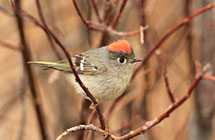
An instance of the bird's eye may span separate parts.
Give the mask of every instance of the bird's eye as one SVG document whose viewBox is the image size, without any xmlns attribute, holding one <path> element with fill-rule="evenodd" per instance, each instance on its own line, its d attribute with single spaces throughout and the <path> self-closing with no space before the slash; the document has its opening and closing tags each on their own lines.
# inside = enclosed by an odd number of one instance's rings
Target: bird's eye
<svg viewBox="0 0 215 140">
<path fill-rule="evenodd" d="M 117 59 L 118 62 L 122 64 L 125 64 L 127 61 L 125 58 L 121 57 Z"/>
</svg>

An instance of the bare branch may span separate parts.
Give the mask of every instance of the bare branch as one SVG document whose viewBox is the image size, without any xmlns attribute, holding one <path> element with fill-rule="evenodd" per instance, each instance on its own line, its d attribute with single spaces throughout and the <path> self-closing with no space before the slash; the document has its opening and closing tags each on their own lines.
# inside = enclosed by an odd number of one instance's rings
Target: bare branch
<svg viewBox="0 0 215 140">
<path fill-rule="evenodd" d="M 45 19 L 43 15 L 41 7 L 40 2 L 39 0 L 36 0 L 36 4 L 38 13 L 39 16 L 41 21 L 42 21 L 42 25 L 43 24 L 45 28 L 49 28 L 48 27 L 46 23 Z M 58 52 L 54 44 L 52 39 L 51 38 L 49 34 L 46 34 L 48 38 L 48 40 L 50 44 L 51 47 L 58 58 L 58 59 L 62 59 L 62 58 Z"/>
<path fill-rule="evenodd" d="M 160 72 L 161 72 L 164 78 L 165 86 L 166 84 L 167 93 L 169 97 L 171 102 L 174 103 L 176 100 L 170 88 L 169 81 L 167 75 L 167 70 L 166 65 L 162 58 L 161 51 L 159 50 L 158 49 L 155 53 L 157 57 L 158 61 L 158 64 L 160 68 Z"/>
<path fill-rule="evenodd" d="M 65 131 L 59 136 L 58 136 L 56 140 L 62 140 L 64 137 L 73 132 L 81 130 L 90 130 L 95 131 L 104 135 L 105 135 L 105 131 L 92 124 L 88 124 L 90 125 L 80 125 L 70 128 Z M 117 139 L 117 137 L 113 135 L 111 135 L 111 133 L 109 138 L 113 139 Z"/>
<path fill-rule="evenodd" d="M 112 27 L 114 27 L 118 21 L 123 10 L 126 4 L 127 0 L 122 0 L 122 2 L 120 6 L 120 8 L 118 12 L 114 18 L 111 24 Z"/>
<path fill-rule="evenodd" d="M 95 116 L 96 110 L 94 110 L 96 109 L 92 110 L 91 115 L 90 113 L 89 119 L 87 123 L 87 124 L 91 124 L 93 121 Z M 85 131 L 84 133 L 83 140 L 87 140 L 87 139 L 89 132 L 90 131 Z"/>
<path fill-rule="evenodd" d="M 182 27 L 188 23 L 195 17 L 215 7 L 215 4 L 213 3 L 211 4 L 210 4 L 206 6 L 195 12 L 186 18 L 182 20 L 179 24 L 176 25 L 165 33 L 165 34 L 156 44 L 153 48 L 153 49 L 150 50 L 144 58 L 144 59 L 139 67 L 136 69 L 132 78 L 134 78 L 139 71 L 140 71 L 142 67 L 151 57 L 157 49 L 159 49 L 166 40 L 174 33 Z"/>
<path fill-rule="evenodd" d="M 96 14 L 96 16 L 100 23 L 102 23 L 103 22 L 99 14 L 96 2 L 94 1 L 96 0 L 91 0 L 93 6 Z"/>
<path fill-rule="evenodd" d="M 76 4 L 76 0 L 72 0 L 75 8 L 79 16 L 84 24 L 88 27 L 89 27 L 89 24 L 88 23 L 84 18 L 79 8 L 78 7 L 77 2 Z"/>
<path fill-rule="evenodd" d="M 167 91 L 169 97 L 171 102 L 174 103 L 176 100 L 170 88 L 168 79 L 165 71 L 163 74 L 166 87 Z"/>
</svg>

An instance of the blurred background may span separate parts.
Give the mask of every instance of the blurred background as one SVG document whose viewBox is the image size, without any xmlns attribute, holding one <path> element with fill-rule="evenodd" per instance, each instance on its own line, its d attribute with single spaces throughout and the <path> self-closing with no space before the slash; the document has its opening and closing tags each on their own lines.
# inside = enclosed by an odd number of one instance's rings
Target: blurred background
<svg viewBox="0 0 215 140">
<path fill-rule="evenodd" d="M 31 93 L 31 89 L 29 85 L 33 85 L 36 91 L 37 97 L 36 103 L 38 103 L 41 110 L 42 122 L 44 126 L 47 139 L 54 139 L 66 129 L 81 124 L 86 124 L 89 118 L 91 111 L 88 107 L 90 103 L 84 100 L 80 95 L 76 94 L 73 88 L 64 77 L 62 73 L 52 70 L 43 70 L 42 68 L 31 66 L 33 73 L 33 81 L 28 80 L 26 68 L 26 63 L 21 50 L 22 43 L 21 42 L 16 18 L 13 13 L 10 0 L 0 0 L 0 78 L 0 137 L 6 140 L 38 140 L 42 139 L 35 106 L 35 101 Z M 143 125 L 145 121 L 150 120 L 158 116 L 167 109 L 171 102 L 168 96 L 163 75 L 165 71 L 169 81 L 169 85 L 175 97 L 180 98 L 185 94 L 194 78 L 196 71 L 193 63 L 197 60 L 203 65 L 210 63 L 212 67 L 211 72 L 214 76 L 215 64 L 215 11 L 212 9 L 198 16 L 188 24 L 172 35 L 162 46 L 157 53 L 153 55 L 144 67 L 137 75 L 129 88 L 127 93 L 116 105 L 110 115 L 109 110 L 114 101 L 106 101 L 101 103 L 102 111 L 109 126 L 110 132 L 118 136 L 128 133 L 131 130 Z M 84 25 L 77 13 L 73 4 L 72 0 L 41 0 L 40 2 L 45 21 L 49 27 L 72 55 L 94 48 L 108 44 L 118 39 L 127 39 L 132 45 L 137 58 L 143 58 L 166 32 L 189 15 L 213 1 L 207 0 L 139 0 L 127 1 L 120 17 L 114 28 L 117 31 L 130 32 L 138 29 L 142 26 L 149 25 L 148 29 L 144 31 L 144 36 L 137 34 L 130 36 L 120 36 L 107 33 L 90 30 Z M 182 105 L 178 108 L 166 119 L 143 135 L 138 136 L 132 139 L 141 140 L 215 140 L 215 83 L 210 81 L 201 81 L 190 98 Z M 30 59 L 34 60 L 55 61 L 66 58 L 64 54 L 54 42 L 55 50 L 54 50 L 46 34 L 37 26 L 26 18 L 23 18 L 26 43 L 29 50 Z M 123 0 L 95 0 L 100 15 L 104 23 L 110 24 L 120 7 Z M 91 1 L 77 0 L 77 4 L 85 19 L 99 23 L 97 18 Z M 21 5 L 22 9 L 40 21 L 38 14 L 36 3 L 34 0 L 22 0 Z M 65 139 L 78 140 L 83 138 L 83 131 L 68 135 Z M 102 135 L 95 133 L 90 133 L 88 139 L 102 139 Z M 96 118 L 93 123 L 99 126 L 98 120 Z M 140 43 L 144 38 L 144 44 Z"/>
</svg>

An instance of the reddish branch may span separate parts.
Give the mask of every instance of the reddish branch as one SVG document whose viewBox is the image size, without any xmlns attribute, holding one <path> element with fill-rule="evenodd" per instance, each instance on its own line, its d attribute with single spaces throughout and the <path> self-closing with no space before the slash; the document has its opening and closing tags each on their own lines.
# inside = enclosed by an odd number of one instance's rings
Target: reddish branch
<svg viewBox="0 0 215 140">
<path fill-rule="evenodd" d="M 47 25 L 44 17 L 43 14 L 41 7 L 40 2 L 39 0 L 36 0 L 36 4 L 38 13 L 39 16 L 41 21 L 42 21 L 43 26 L 46 28 L 48 28 L 48 26 Z M 55 46 L 52 39 L 51 38 L 49 34 L 46 34 L 48 38 L 48 40 L 50 44 L 50 45 L 58 58 L 58 59 L 62 59 Z"/>
<path fill-rule="evenodd" d="M 100 23 L 102 23 L 103 22 L 99 14 L 97 6 L 95 0 L 91 0 L 93 6 L 96 14 L 96 16 Z"/>
<path fill-rule="evenodd" d="M 113 21 L 111 26 L 109 26 L 105 24 L 99 23 L 99 24 L 94 22 L 85 20 L 76 2 L 76 0 L 72 0 L 75 8 L 78 14 L 82 21 L 89 29 L 101 32 L 107 32 L 114 35 L 121 36 L 130 36 L 135 35 L 139 33 L 148 28 L 148 26 L 147 26 L 143 28 L 141 28 L 138 30 L 133 31 L 129 32 L 120 32 L 113 29 L 112 28 L 117 22 L 122 12 L 122 10 L 123 10 L 127 0 L 123 0 L 122 5 L 121 3 L 120 9 Z M 96 4 L 94 0 L 91 0 L 93 4 Z M 98 16 L 97 14 L 97 18 L 100 18 L 99 14 Z M 95 7 L 94 8 L 96 11 Z"/>
<path fill-rule="evenodd" d="M 89 27 L 89 24 L 88 23 L 84 18 L 79 8 L 78 7 L 77 2 L 76 4 L 76 0 L 72 0 L 75 8 L 79 16 L 84 24 L 88 27 Z"/>
<path fill-rule="evenodd" d="M 111 24 L 112 27 L 114 27 L 118 21 L 123 10 L 126 4 L 127 0 L 122 0 L 122 2 L 120 6 L 120 8 L 118 12 L 114 18 Z"/>
<path fill-rule="evenodd" d="M 169 85 L 169 81 L 167 75 L 167 70 L 166 65 L 162 58 L 161 51 L 157 50 L 156 53 L 157 58 L 159 67 L 160 68 L 160 72 L 161 72 L 164 78 L 165 86 L 166 84 L 167 93 L 169 97 L 171 102 L 174 103 L 176 100 L 171 90 Z"/>
<path fill-rule="evenodd" d="M 89 119 L 87 123 L 88 125 L 92 123 L 94 119 L 96 111 L 95 108 L 91 113 L 89 117 Z M 89 132 L 90 131 L 85 131 L 84 133 L 83 140 L 87 140 L 87 139 Z"/>
<path fill-rule="evenodd" d="M 165 41 L 174 33 L 182 27 L 188 23 L 195 17 L 215 7 L 215 4 L 213 3 L 211 4 L 210 4 L 206 6 L 195 12 L 189 16 L 184 19 L 180 23 L 176 25 L 172 28 L 166 32 L 166 33 L 157 43 L 149 53 L 147 53 L 147 54 L 144 58 L 144 59 L 141 64 L 135 71 L 133 77 L 134 78 L 139 71 L 140 71 L 142 67 L 151 57 L 155 52 L 156 50 L 160 48 Z"/>
<path fill-rule="evenodd" d="M 170 99 L 173 104 L 176 100 L 170 88 L 168 79 L 165 71 L 163 74 L 165 83 L 166 85 L 167 92 Z"/>
</svg>

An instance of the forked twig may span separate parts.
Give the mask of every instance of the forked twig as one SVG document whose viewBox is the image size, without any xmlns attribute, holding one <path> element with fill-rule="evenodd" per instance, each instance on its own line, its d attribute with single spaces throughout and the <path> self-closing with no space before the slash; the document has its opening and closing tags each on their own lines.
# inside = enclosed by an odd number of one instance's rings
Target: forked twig
<svg viewBox="0 0 215 140">
<path fill-rule="evenodd" d="M 70 128 L 65 131 L 59 136 L 58 136 L 56 140 L 61 140 L 66 136 L 72 132 L 78 131 L 81 130 L 90 130 L 95 131 L 104 135 L 105 135 L 105 131 L 92 124 L 88 124 L 90 125 L 80 125 Z M 113 139 L 113 140 L 118 138 L 115 136 L 110 134 L 109 138 Z"/>
</svg>

